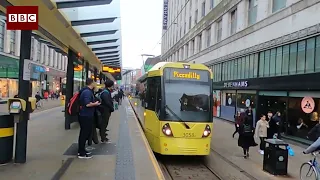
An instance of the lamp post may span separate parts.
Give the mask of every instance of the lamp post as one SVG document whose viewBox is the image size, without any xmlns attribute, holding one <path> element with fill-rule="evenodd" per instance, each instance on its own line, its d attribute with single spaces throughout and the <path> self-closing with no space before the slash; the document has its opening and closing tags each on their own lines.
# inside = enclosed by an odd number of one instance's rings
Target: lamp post
<svg viewBox="0 0 320 180">
<path fill-rule="evenodd" d="M 145 65 L 143 57 L 145 56 L 146 57 L 153 57 L 154 59 L 155 55 L 147 54 L 141 54 L 143 67 L 144 72 L 145 74 L 146 68 L 145 70 Z"/>
</svg>

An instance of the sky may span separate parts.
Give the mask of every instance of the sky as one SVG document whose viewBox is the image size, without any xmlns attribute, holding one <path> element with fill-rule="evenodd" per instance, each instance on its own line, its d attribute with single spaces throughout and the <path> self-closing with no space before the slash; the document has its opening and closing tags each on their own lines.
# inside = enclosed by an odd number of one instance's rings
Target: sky
<svg viewBox="0 0 320 180">
<path fill-rule="evenodd" d="M 120 5 L 121 10 L 121 22 L 122 44 L 122 66 L 128 68 L 141 68 L 142 64 L 142 59 L 141 54 L 151 54 L 156 56 L 161 54 L 161 44 L 162 22 L 163 0 L 120 0 L 121 6 Z"/>
</svg>

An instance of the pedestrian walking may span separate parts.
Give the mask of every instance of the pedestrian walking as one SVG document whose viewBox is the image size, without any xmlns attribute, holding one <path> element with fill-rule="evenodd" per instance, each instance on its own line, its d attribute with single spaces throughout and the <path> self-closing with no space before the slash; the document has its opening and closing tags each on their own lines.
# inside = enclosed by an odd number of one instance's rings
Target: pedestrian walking
<svg viewBox="0 0 320 180">
<path fill-rule="evenodd" d="M 239 129 L 239 133 L 238 146 L 242 147 L 244 156 L 244 158 L 248 158 L 249 156 L 249 148 L 257 145 L 256 144 L 254 141 L 254 129 L 249 118 L 247 117 L 245 117 L 244 122 L 240 124 Z"/>
<path fill-rule="evenodd" d="M 78 118 L 80 126 L 80 130 L 78 142 L 78 158 L 84 159 L 91 158 L 92 158 L 91 153 L 87 151 L 86 152 L 85 146 L 86 142 L 90 137 L 92 131 L 92 127 L 94 118 L 95 107 L 99 106 L 100 102 L 99 101 L 95 101 L 94 95 L 92 90 L 95 86 L 93 79 L 88 78 L 86 81 L 86 87 L 79 91 L 80 95 L 79 99 L 80 103 L 80 109 Z"/>
<path fill-rule="evenodd" d="M 269 124 L 267 120 L 266 121 L 266 117 L 265 115 L 261 115 L 260 120 L 257 122 L 255 130 L 255 136 L 260 138 L 260 147 L 259 151 L 262 156 L 264 154 L 265 146 L 265 140 L 267 137 L 267 133 L 269 126 Z"/>
<path fill-rule="evenodd" d="M 240 110 L 239 112 L 238 110 L 234 117 L 235 123 L 235 131 L 232 136 L 234 139 L 235 134 L 238 133 L 239 133 L 239 127 L 242 122 Z"/>
</svg>

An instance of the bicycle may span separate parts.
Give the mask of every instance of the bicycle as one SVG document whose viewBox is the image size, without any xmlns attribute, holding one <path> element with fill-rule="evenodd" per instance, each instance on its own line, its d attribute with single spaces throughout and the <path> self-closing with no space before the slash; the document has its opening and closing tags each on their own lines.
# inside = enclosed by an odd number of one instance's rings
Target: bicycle
<svg viewBox="0 0 320 180">
<path fill-rule="evenodd" d="M 37 103 L 36 101 L 36 108 L 39 109 L 37 108 L 42 108 L 43 105 L 41 100 L 40 99 Z"/>
<path fill-rule="evenodd" d="M 300 179 L 303 180 L 310 179 L 312 177 L 311 179 L 313 180 L 320 180 L 319 176 L 320 170 L 320 165 L 317 160 L 317 154 L 319 154 L 319 152 L 313 152 L 312 155 L 314 156 L 313 160 L 311 160 L 308 162 L 303 163 L 300 168 Z M 303 173 L 304 168 L 306 168 L 307 172 L 308 173 Z"/>
</svg>

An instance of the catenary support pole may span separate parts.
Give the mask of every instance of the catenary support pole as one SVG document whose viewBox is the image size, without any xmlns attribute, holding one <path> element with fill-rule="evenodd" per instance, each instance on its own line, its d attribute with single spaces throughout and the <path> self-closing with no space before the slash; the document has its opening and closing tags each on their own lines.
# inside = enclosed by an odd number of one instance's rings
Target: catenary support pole
<svg viewBox="0 0 320 180">
<path fill-rule="evenodd" d="M 27 137 L 28 123 L 30 112 L 29 114 L 30 106 L 29 101 L 30 85 L 29 87 L 30 80 L 31 79 L 27 80 L 29 78 L 23 78 L 24 74 L 24 65 L 25 59 L 30 59 L 31 43 L 31 39 L 32 31 L 28 30 L 29 31 L 23 30 L 21 33 L 20 57 L 19 64 L 19 83 L 18 94 L 19 98 L 20 98 L 26 101 L 27 106 L 26 111 L 22 112 L 22 115 L 19 123 L 17 123 L 16 136 L 16 140 L 15 157 L 14 162 L 17 163 L 26 163 L 27 145 Z"/>
<path fill-rule="evenodd" d="M 73 91 L 74 87 L 73 88 L 74 70 L 74 65 L 73 63 L 76 58 L 76 54 L 71 50 L 69 48 L 68 53 L 68 60 L 67 71 L 66 94 L 65 111 L 65 128 L 66 130 L 70 129 L 71 119 L 72 117 L 68 114 L 67 107 L 68 104 L 73 95 Z"/>
</svg>

